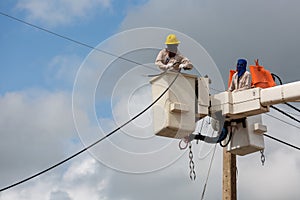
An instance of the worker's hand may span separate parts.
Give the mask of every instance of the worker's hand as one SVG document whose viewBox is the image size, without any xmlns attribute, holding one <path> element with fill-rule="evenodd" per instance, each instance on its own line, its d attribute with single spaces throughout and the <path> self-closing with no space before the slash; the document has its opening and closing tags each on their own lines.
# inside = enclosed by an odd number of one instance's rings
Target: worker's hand
<svg viewBox="0 0 300 200">
<path fill-rule="evenodd" d="M 173 68 L 173 63 L 169 63 L 166 65 L 166 69 L 169 70 Z"/>
<path fill-rule="evenodd" d="M 170 64 L 165 64 L 167 65 L 163 65 L 159 67 L 163 70 L 167 70 L 171 69 L 172 65 Z"/>
<path fill-rule="evenodd" d="M 180 64 L 179 67 L 181 69 L 186 69 L 187 67 L 187 65 L 185 64 Z"/>
</svg>

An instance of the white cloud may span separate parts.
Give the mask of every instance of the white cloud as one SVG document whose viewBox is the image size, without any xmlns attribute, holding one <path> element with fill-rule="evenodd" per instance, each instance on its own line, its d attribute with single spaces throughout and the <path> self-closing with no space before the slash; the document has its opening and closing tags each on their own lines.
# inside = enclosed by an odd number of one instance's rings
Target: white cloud
<svg viewBox="0 0 300 200">
<path fill-rule="evenodd" d="M 91 11 L 96 8 L 103 9 L 109 9 L 111 5 L 111 1 L 109 0 L 61 0 L 44 1 L 34 0 L 19 0 L 17 5 L 17 9 L 27 11 L 29 19 L 45 23 L 51 26 L 63 25 L 76 22 L 79 18 L 84 18 L 91 15 Z"/>
<path fill-rule="evenodd" d="M 51 193 L 50 200 L 73 200 L 68 196 L 70 195 L 66 192 L 58 190 L 59 191 L 55 191 Z"/>
<path fill-rule="evenodd" d="M 0 143 L 1 172 L 0 173 L 2 183 L 0 184 L 3 186 L 10 183 L 27 176 L 43 168 L 47 167 L 51 164 L 62 158 L 69 149 L 66 147 L 72 146 L 71 139 L 76 137 L 73 122 L 71 109 L 70 94 L 62 92 L 50 93 L 46 91 L 35 90 L 30 91 L 14 92 L 7 93 L 0 97 L 0 130 L 2 139 Z"/>
<path fill-rule="evenodd" d="M 88 154 L 85 155 L 77 158 L 76 160 L 72 160 L 64 169 L 60 168 L 54 170 L 20 186 L 14 188 L 4 192 L 0 194 L 0 199 L 11 200 L 17 199 L 24 200 L 38 199 L 43 200 L 61 199 L 62 200 L 82 200 L 88 198 L 92 200 L 107 200 L 104 188 L 106 188 L 108 179 L 107 178 L 108 173 L 102 166 L 97 164 Z"/>
<path fill-rule="evenodd" d="M 94 168 L 98 166 L 97 165 L 95 166 L 96 161 L 94 159 L 90 158 L 91 159 L 88 159 L 83 162 L 74 162 L 74 163 L 65 173 L 63 179 L 70 182 L 75 180 L 82 176 L 88 176 L 94 174 L 96 169 Z"/>
<path fill-rule="evenodd" d="M 77 71 L 82 62 L 82 58 L 76 55 L 58 55 L 53 58 L 52 59 L 49 64 L 45 76 L 46 81 L 50 83 L 51 85 L 60 83 L 59 84 L 60 88 L 64 85 L 71 86 L 73 87 Z"/>
</svg>

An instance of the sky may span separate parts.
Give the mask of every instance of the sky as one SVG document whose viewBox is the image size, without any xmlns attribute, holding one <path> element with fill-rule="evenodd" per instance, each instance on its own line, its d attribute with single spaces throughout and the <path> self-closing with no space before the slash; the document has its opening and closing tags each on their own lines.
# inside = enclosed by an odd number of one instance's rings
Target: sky
<svg viewBox="0 0 300 200">
<path fill-rule="evenodd" d="M 181 43 L 179 48 L 194 64 L 196 69 L 191 72 L 202 75 L 208 74 L 212 80 L 212 93 L 224 90 L 226 84 L 229 70 L 234 68 L 236 60 L 241 57 L 246 58 L 251 66 L 257 58 L 262 66 L 281 77 L 283 83 L 298 82 L 300 71 L 296 63 L 300 45 L 299 2 L 295 0 L 236 1 L 196 0 L 181 1 L 137 0 L 120 1 L 106 0 L 60 1 L 14 0 L 0 2 L 0 11 L 86 45 L 79 44 L 0 15 L 0 42 L 1 46 L 0 97 L 0 189 L 42 170 L 77 152 L 128 120 L 151 102 L 151 97 L 149 80 L 141 75 L 160 72 L 154 67 L 153 62 L 168 33 L 176 33 Z M 7 200 L 15 199 L 26 200 L 32 199 L 51 200 L 79 200 L 88 198 L 93 200 L 186 199 L 200 199 L 213 152 L 214 145 L 193 142 L 196 181 L 189 180 L 189 164 L 188 149 L 184 151 L 178 149 L 178 140 L 153 136 L 151 112 L 147 111 L 144 115 L 95 147 L 64 164 L 36 178 L 1 193 L 0 199 Z M 266 163 L 262 167 L 259 152 L 237 158 L 237 179 L 238 199 L 298 199 L 300 192 L 298 188 L 300 176 L 300 156 L 299 151 L 265 137 L 265 149 Z M 268 134 L 300 147 L 299 125 L 288 118 L 271 109 L 269 113 L 263 115 L 263 122 L 268 128 Z M 204 199 L 222 199 L 222 149 L 217 145 Z M 277 106 L 298 118 L 300 114 L 284 105 Z M 205 124 L 204 133 L 212 134 L 210 127 Z M 101 50 L 93 50 L 88 47 L 96 47 Z M 129 59 L 135 62 L 129 62 L 121 58 Z M 292 104 L 299 108 L 299 103 Z"/>
</svg>

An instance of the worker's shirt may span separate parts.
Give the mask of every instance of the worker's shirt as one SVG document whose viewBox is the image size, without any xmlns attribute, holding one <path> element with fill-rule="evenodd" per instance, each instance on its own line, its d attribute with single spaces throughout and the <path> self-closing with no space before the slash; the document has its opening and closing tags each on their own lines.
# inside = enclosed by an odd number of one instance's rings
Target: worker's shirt
<svg viewBox="0 0 300 200">
<path fill-rule="evenodd" d="M 165 65 L 169 63 L 177 63 L 173 66 L 174 70 L 179 70 L 179 65 L 182 64 L 186 64 L 188 69 L 192 69 L 193 67 L 192 63 L 189 60 L 189 59 L 180 54 L 180 53 L 178 50 L 175 56 L 170 58 L 166 49 L 162 49 L 157 56 L 156 60 L 155 61 L 155 65 L 157 65 L 160 69 L 165 70 Z"/>
<path fill-rule="evenodd" d="M 238 74 L 237 72 L 233 75 L 231 83 L 228 89 L 228 91 L 239 91 L 251 88 L 251 76 L 250 72 L 246 71 L 240 78 L 238 78 Z"/>
</svg>

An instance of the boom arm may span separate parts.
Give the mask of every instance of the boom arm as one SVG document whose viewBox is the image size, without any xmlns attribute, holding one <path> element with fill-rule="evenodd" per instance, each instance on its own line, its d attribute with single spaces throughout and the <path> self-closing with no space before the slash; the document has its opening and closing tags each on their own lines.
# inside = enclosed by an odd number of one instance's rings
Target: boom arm
<svg viewBox="0 0 300 200">
<path fill-rule="evenodd" d="M 269 111 L 269 106 L 282 103 L 300 101 L 300 81 L 290 83 L 268 88 L 263 89 L 259 88 L 255 88 L 237 92 L 224 92 L 211 96 L 211 109 L 210 107 L 211 114 L 222 110 L 222 114 L 229 119 L 237 119 L 264 113 Z"/>
<path fill-rule="evenodd" d="M 264 106 L 268 106 L 281 103 L 291 102 L 300 101 L 300 81 L 296 81 L 298 82 L 294 82 L 269 88 L 268 88 L 261 90 L 261 104 Z"/>
</svg>

